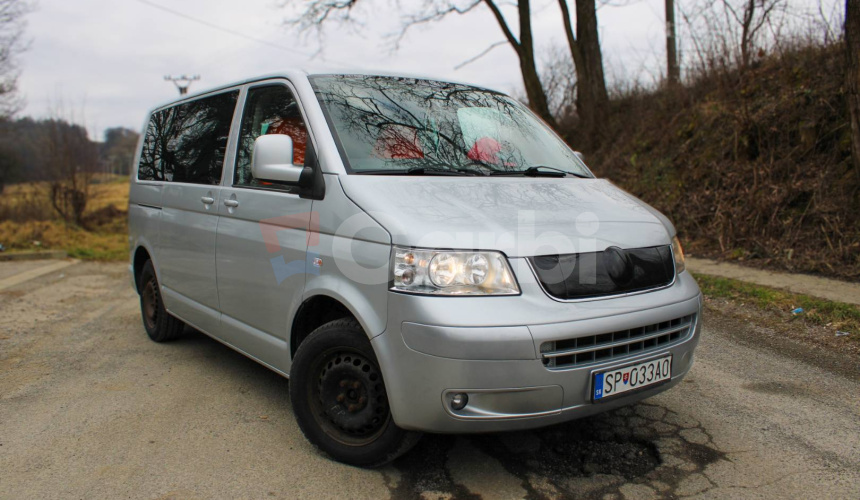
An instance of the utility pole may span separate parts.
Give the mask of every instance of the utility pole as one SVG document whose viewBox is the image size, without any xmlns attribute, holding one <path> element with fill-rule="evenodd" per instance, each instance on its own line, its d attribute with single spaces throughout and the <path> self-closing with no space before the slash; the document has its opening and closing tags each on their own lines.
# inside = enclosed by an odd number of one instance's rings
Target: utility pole
<svg viewBox="0 0 860 500">
<path fill-rule="evenodd" d="M 665 0 L 666 32 L 667 62 L 667 78 L 670 86 L 678 84 L 680 80 L 680 71 L 677 54 L 676 28 L 675 21 L 675 11 L 674 0 Z"/>
<path fill-rule="evenodd" d="M 187 94 L 188 90 L 192 82 L 200 80 L 200 75 L 196 75 L 188 76 L 184 74 L 180 76 L 172 76 L 168 75 L 164 77 L 164 80 L 173 82 L 179 92 L 180 96 Z"/>
</svg>

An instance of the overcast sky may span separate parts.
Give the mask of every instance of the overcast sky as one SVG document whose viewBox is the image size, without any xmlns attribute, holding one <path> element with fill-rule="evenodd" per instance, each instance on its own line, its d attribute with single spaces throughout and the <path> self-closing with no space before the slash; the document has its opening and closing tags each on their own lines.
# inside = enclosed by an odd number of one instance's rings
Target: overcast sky
<svg viewBox="0 0 860 500">
<path fill-rule="evenodd" d="M 202 80 L 193 84 L 192 92 L 285 68 L 318 66 L 402 71 L 475 83 L 509 92 L 519 92 L 521 82 L 516 55 L 508 45 L 501 46 L 474 63 L 457 70 L 453 68 L 504 37 L 484 6 L 465 16 L 452 16 L 442 22 L 417 27 L 403 40 L 399 50 L 392 52 L 384 36 L 397 30 L 401 19 L 394 10 L 395 0 L 362 0 L 366 7 L 355 14 L 366 22 L 363 27 L 330 29 L 325 35 L 323 55 L 315 55 L 318 46 L 316 37 L 301 36 L 282 22 L 289 13 L 276 7 L 278 0 L 38 0 L 37 10 L 28 16 L 27 36 L 31 39 L 31 47 L 22 57 L 22 73 L 19 84 L 27 105 L 21 115 L 44 117 L 59 101 L 89 128 L 92 136 L 99 138 L 106 127 L 121 126 L 139 129 L 149 108 L 176 97 L 178 91 L 162 78 L 168 74 L 201 74 Z M 663 0 L 633 0 L 623 7 L 603 6 L 598 13 L 607 73 L 649 80 L 662 69 L 664 53 L 663 28 Z M 533 24 L 539 57 L 553 45 L 565 46 L 562 24 L 556 0 L 533 0 Z M 168 13 L 150 4 L 162 6 L 189 17 Z M 515 20 L 514 8 L 504 7 L 509 19 Z M 399 0 L 404 8 L 419 0 Z M 237 36 L 207 25 L 235 31 Z M 246 37 L 268 41 L 267 45 Z"/>
</svg>

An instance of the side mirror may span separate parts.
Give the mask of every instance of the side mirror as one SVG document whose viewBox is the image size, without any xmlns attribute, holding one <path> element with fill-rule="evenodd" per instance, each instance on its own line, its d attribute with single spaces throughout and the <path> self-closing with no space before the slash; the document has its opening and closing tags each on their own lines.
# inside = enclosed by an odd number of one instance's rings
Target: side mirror
<svg viewBox="0 0 860 500">
<path fill-rule="evenodd" d="M 580 160 L 580 161 L 585 162 L 585 159 L 584 154 L 578 151 L 574 151 L 575 156 Z"/>
<path fill-rule="evenodd" d="M 293 165 L 293 142 L 290 136 L 278 134 L 262 135 L 255 140 L 252 156 L 252 174 L 255 179 L 276 182 L 292 184 L 298 184 L 305 167 Z"/>
</svg>

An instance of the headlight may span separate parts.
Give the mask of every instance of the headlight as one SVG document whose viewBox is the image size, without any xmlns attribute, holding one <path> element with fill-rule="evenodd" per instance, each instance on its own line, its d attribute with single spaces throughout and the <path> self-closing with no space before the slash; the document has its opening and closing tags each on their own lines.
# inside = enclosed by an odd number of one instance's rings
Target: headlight
<svg viewBox="0 0 860 500">
<path fill-rule="evenodd" d="M 516 295 L 520 293 L 518 286 L 505 256 L 498 252 L 476 251 L 445 251 L 394 247 L 393 252 L 390 290 L 413 293 L 440 295 Z"/>
<path fill-rule="evenodd" d="M 672 241 L 672 250 L 674 258 L 676 271 L 678 274 L 685 270 L 685 259 L 682 247 L 680 242 L 677 236 L 675 236 Z"/>
</svg>

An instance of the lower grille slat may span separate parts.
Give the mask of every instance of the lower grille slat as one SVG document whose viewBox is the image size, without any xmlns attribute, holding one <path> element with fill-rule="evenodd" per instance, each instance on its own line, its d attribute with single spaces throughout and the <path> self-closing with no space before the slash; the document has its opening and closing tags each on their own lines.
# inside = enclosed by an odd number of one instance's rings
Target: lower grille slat
<svg viewBox="0 0 860 500">
<path fill-rule="evenodd" d="M 679 342 L 691 335 L 695 326 L 696 314 L 686 316 L 656 324 L 631 329 L 561 340 L 545 342 L 541 345 L 541 354 L 544 365 L 549 369 L 566 368 L 573 366 L 579 366 L 628 357 Z"/>
</svg>

